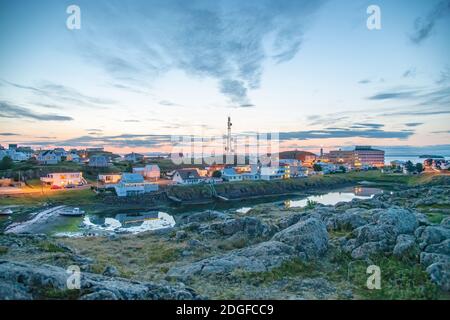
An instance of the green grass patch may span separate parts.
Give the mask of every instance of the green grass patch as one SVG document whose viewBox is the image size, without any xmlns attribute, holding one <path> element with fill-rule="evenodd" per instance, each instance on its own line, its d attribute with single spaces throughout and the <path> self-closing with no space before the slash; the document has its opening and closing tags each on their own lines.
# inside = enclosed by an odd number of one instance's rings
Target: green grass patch
<svg viewBox="0 0 450 320">
<path fill-rule="evenodd" d="M 58 252 L 65 252 L 66 250 L 55 244 L 51 242 L 45 241 L 44 242 L 40 242 L 37 246 L 41 249 L 47 252 L 57 253 Z"/>
</svg>

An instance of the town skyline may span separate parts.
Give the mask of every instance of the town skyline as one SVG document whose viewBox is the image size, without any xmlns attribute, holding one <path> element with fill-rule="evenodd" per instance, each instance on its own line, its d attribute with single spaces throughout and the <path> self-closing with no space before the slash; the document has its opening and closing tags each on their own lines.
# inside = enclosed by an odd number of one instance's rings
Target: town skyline
<svg viewBox="0 0 450 320">
<path fill-rule="evenodd" d="M 220 136 L 226 134 L 226 116 L 233 118 L 233 134 L 260 133 L 280 133 L 280 150 L 299 149 L 313 151 L 369 145 L 397 153 L 438 153 L 450 157 L 450 61 L 447 54 L 450 46 L 446 31 L 450 25 L 450 1 L 376 1 L 381 11 L 381 30 L 370 30 L 366 27 L 368 0 L 350 4 L 341 0 L 311 1 L 250 1 L 245 6 L 233 1 L 192 1 L 183 5 L 177 1 L 132 1 L 127 3 L 76 1 L 81 11 L 81 30 L 69 30 L 66 25 L 68 1 L 48 1 L 41 3 L 1 1 L 0 37 L 6 45 L 0 54 L 0 144 L 16 143 L 42 149 L 55 147 L 78 148 L 101 146 L 116 153 L 139 152 L 171 152 L 171 135 Z M 170 20 L 180 21 L 175 27 Z"/>
</svg>

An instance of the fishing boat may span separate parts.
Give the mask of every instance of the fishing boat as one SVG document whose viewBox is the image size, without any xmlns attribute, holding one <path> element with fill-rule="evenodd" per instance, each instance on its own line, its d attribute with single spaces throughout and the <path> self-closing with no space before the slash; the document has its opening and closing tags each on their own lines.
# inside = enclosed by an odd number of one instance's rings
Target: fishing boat
<svg viewBox="0 0 450 320">
<path fill-rule="evenodd" d="M 62 211 L 59 213 L 61 216 L 65 216 L 76 217 L 84 216 L 85 212 L 85 211 L 79 209 L 81 208 L 73 208 L 73 210 L 71 211 Z"/>
<path fill-rule="evenodd" d="M 0 216 L 8 216 L 12 214 L 14 212 L 10 209 L 5 209 L 0 211 Z"/>
</svg>

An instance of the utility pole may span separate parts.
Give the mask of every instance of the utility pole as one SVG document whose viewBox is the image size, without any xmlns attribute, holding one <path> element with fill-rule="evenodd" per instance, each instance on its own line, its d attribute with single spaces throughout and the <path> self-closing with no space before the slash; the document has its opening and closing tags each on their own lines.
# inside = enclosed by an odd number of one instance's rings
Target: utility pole
<svg viewBox="0 0 450 320">
<path fill-rule="evenodd" d="M 230 116 L 228 116 L 227 129 L 227 141 L 225 150 L 227 155 L 231 154 L 233 152 L 231 144 L 231 139 L 232 141 L 231 134 L 231 129 L 232 125 Z"/>
</svg>

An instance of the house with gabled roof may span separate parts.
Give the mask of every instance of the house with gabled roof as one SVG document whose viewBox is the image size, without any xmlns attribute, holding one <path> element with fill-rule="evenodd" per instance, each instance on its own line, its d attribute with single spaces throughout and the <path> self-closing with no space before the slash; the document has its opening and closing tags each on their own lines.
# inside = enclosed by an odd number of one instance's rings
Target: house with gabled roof
<svg viewBox="0 0 450 320">
<path fill-rule="evenodd" d="M 196 168 L 186 168 L 184 169 L 180 169 L 176 170 L 174 174 L 173 173 L 172 181 L 178 184 L 185 184 L 183 185 L 190 184 L 197 184 L 203 181 L 204 180 L 199 174 Z"/>
</svg>

